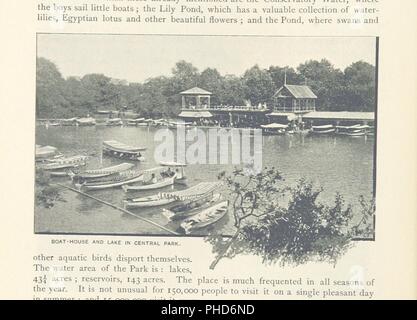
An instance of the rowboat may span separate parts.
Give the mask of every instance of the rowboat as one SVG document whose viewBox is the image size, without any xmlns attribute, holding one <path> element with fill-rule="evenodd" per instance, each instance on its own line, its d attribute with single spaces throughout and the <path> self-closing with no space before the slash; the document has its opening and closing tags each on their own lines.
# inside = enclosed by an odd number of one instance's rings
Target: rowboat
<svg viewBox="0 0 417 320">
<path fill-rule="evenodd" d="M 221 195 L 217 193 L 218 194 L 210 194 L 197 200 L 188 201 L 184 203 L 179 204 L 167 209 L 163 209 L 163 215 L 168 219 L 172 221 L 181 220 L 185 219 L 194 215 L 198 213 L 200 210 L 205 209 L 210 207 L 216 203 L 221 200 Z"/>
<path fill-rule="evenodd" d="M 75 173 L 71 171 L 71 172 L 68 173 L 72 180 L 81 183 L 86 180 L 92 180 L 106 177 L 125 171 L 132 169 L 134 166 L 134 164 L 127 163 L 123 163 L 121 164 L 105 168 L 91 170 L 87 170 L 83 172 Z"/>
<path fill-rule="evenodd" d="M 366 132 L 362 130 L 355 130 L 357 131 L 350 132 L 345 134 L 346 136 L 353 137 L 361 137 L 366 135 Z"/>
<path fill-rule="evenodd" d="M 38 161 L 42 161 L 46 159 L 51 158 L 57 155 L 58 151 L 57 148 L 56 148 L 52 146 L 42 146 L 36 145 L 35 152 L 35 160 Z"/>
<path fill-rule="evenodd" d="M 184 122 L 178 121 L 180 122 L 171 121 L 169 122 L 168 123 L 168 127 L 172 129 L 177 129 L 181 128 L 182 129 L 187 129 L 191 128 L 192 124 L 193 123 L 188 122 Z"/>
<path fill-rule="evenodd" d="M 170 168 L 166 169 L 165 167 L 159 167 L 157 168 L 149 169 L 144 172 L 143 179 L 139 185 L 126 185 L 122 187 L 125 192 L 132 191 L 138 191 L 153 190 L 162 188 L 173 185 L 176 177 L 176 173 L 170 170 Z"/>
<path fill-rule="evenodd" d="M 337 126 L 336 129 L 336 134 L 341 135 L 353 137 L 358 137 L 365 136 L 367 132 L 370 128 L 368 125 L 364 125 L 356 124 L 358 125 L 348 126 Z"/>
<path fill-rule="evenodd" d="M 167 122 L 163 119 L 156 119 L 158 120 L 154 120 L 150 123 L 154 126 L 157 127 L 166 126 L 167 124 Z"/>
<path fill-rule="evenodd" d="M 375 127 L 371 126 L 370 126 L 366 133 L 368 136 L 374 136 L 375 134 Z"/>
<path fill-rule="evenodd" d="M 221 183 L 217 182 L 204 182 L 190 188 L 176 192 L 162 193 L 148 197 L 133 199 L 128 199 L 124 201 L 124 206 L 127 208 L 134 208 L 153 207 L 165 205 L 173 203 L 177 201 L 183 202 L 188 201 L 194 201 L 202 198 L 213 192 L 218 189 Z"/>
<path fill-rule="evenodd" d="M 85 165 L 88 158 L 87 156 L 74 156 L 72 157 L 64 158 L 60 158 L 52 160 L 51 159 L 48 163 L 39 165 L 38 168 L 44 170 L 48 171 L 51 170 L 56 170 L 72 168 L 81 166 Z"/>
<path fill-rule="evenodd" d="M 100 110 L 96 111 L 97 114 L 102 115 L 107 115 L 112 113 L 112 111 L 108 110 Z"/>
<path fill-rule="evenodd" d="M 120 142 L 113 140 L 109 140 L 111 141 L 104 141 L 103 144 L 103 152 L 104 154 L 119 158 L 126 158 L 124 159 L 143 161 L 144 157 L 142 156 L 141 151 L 145 151 L 146 149 L 147 148 L 140 147 L 136 147 L 130 146 Z"/>
<path fill-rule="evenodd" d="M 184 233 L 189 234 L 192 232 L 209 226 L 217 222 L 221 219 L 227 214 L 228 210 L 229 202 L 227 201 L 223 201 L 210 207 L 199 212 L 195 215 L 185 220 L 181 223 L 181 228 L 186 232 Z"/>
<path fill-rule="evenodd" d="M 261 124 L 262 131 L 264 135 L 278 135 L 285 134 L 286 130 L 288 129 L 288 125 L 285 125 L 277 123 L 270 123 L 272 124 L 262 125 Z"/>
<path fill-rule="evenodd" d="M 314 134 L 326 134 L 335 133 L 336 129 L 333 125 L 323 125 L 321 126 L 312 126 L 312 130 L 311 133 Z"/>
<path fill-rule="evenodd" d="M 121 118 L 116 118 L 112 119 L 107 119 L 106 124 L 108 126 L 119 126 L 123 125 L 123 122 Z"/>
<path fill-rule="evenodd" d="M 164 167 L 168 167 L 170 169 L 172 168 L 173 172 L 174 170 L 176 175 L 175 180 L 175 184 L 186 185 L 188 184 L 188 180 L 185 173 L 185 169 L 184 168 L 188 165 L 184 163 L 174 162 L 166 162 L 162 161 L 161 163 L 160 161 L 160 165 Z"/>
<path fill-rule="evenodd" d="M 119 187 L 131 183 L 140 182 L 143 178 L 143 171 L 133 170 L 121 172 L 115 176 L 111 176 L 109 179 L 105 179 L 101 181 L 93 181 L 91 182 L 85 181 L 82 183 L 75 183 L 75 185 L 79 190 L 83 189 L 84 190 L 98 190 Z"/>
<path fill-rule="evenodd" d="M 146 125 L 148 124 L 144 121 L 147 119 L 143 118 L 140 118 L 136 119 L 130 119 L 127 121 L 127 125 L 132 126 Z"/>
<path fill-rule="evenodd" d="M 89 117 L 87 118 L 81 118 L 76 120 L 76 124 L 79 126 L 92 126 L 96 125 L 96 120 L 93 118 Z"/>
<path fill-rule="evenodd" d="M 68 177 L 70 173 L 70 171 L 68 168 L 67 170 L 59 171 L 48 171 L 49 176 L 52 177 Z"/>
<path fill-rule="evenodd" d="M 160 195 L 155 195 L 151 196 L 134 199 L 124 201 L 124 206 L 126 209 L 133 208 L 138 208 L 155 207 L 170 204 L 176 201 L 177 200 L 173 199 L 161 198 Z"/>
<path fill-rule="evenodd" d="M 64 126 L 75 126 L 77 122 L 77 118 L 72 118 L 68 119 L 65 119 L 61 120 L 61 125 Z"/>
</svg>

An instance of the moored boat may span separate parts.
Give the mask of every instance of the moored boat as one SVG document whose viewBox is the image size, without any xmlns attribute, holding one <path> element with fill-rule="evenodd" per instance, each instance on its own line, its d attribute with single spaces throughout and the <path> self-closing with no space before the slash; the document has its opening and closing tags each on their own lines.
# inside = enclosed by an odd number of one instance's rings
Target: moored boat
<svg viewBox="0 0 417 320">
<path fill-rule="evenodd" d="M 173 185 L 176 177 L 176 173 L 169 168 L 163 167 L 159 167 L 157 168 L 149 169 L 144 172 L 143 179 L 139 185 L 126 185 L 122 187 L 125 192 L 132 191 L 138 191 L 153 190 L 162 188 Z"/>
<path fill-rule="evenodd" d="M 333 125 L 323 125 L 321 126 L 312 126 L 311 129 L 311 133 L 314 134 L 322 135 L 326 134 L 330 134 L 335 133 L 336 129 Z"/>
<path fill-rule="evenodd" d="M 71 172 L 68 173 L 72 180 L 81 183 L 86 180 L 89 180 L 98 179 L 110 176 L 125 171 L 132 169 L 134 166 L 134 164 L 127 163 L 123 163 L 121 164 L 104 168 L 91 170 L 87 170 L 83 172 L 75 173 L 71 171 Z"/>
<path fill-rule="evenodd" d="M 136 119 L 131 119 L 127 120 L 127 125 L 132 126 L 143 126 L 148 125 L 147 122 L 144 121 L 147 119 L 143 118 L 138 118 Z"/>
<path fill-rule="evenodd" d="M 177 201 L 182 202 L 199 200 L 218 189 L 221 183 L 217 182 L 204 182 L 197 185 L 187 189 L 181 191 L 161 193 L 148 197 L 133 199 L 128 199 L 124 201 L 125 208 L 131 208 L 152 207 L 165 205 L 170 204 Z"/>
<path fill-rule="evenodd" d="M 125 200 L 124 202 L 124 206 L 126 209 L 133 208 L 140 208 L 155 207 L 170 204 L 176 201 L 176 199 L 172 198 L 164 198 L 159 195 L 152 195 L 154 196 L 150 196 L 141 198 Z"/>
<path fill-rule="evenodd" d="M 166 120 L 164 119 L 159 119 L 155 120 L 152 120 L 151 125 L 157 127 L 166 126 L 167 124 Z"/>
<path fill-rule="evenodd" d="M 370 127 L 368 125 L 364 125 L 356 124 L 358 125 L 348 126 L 337 126 L 336 129 L 336 133 L 337 135 L 341 135 L 353 137 L 358 137 L 365 136 Z"/>
<path fill-rule="evenodd" d="M 98 190 L 119 187 L 131 183 L 140 182 L 143 178 L 143 171 L 133 170 L 119 172 L 116 176 L 112 176 L 108 179 L 104 179 L 100 181 L 91 181 L 93 182 L 85 181 L 82 183 L 75 183 L 76 187 L 81 190 Z"/>
<path fill-rule="evenodd" d="M 79 126 L 92 126 L 96 125 L 96 120 L 93 118 L 89 117 L 87 118 L 80 118 L 76 120 L 76 124 Z"/>
<path fill-rule="evenodd" d="M 114 118 L 112 119 L 107 119 L 106 121 L 106 125 L 109 126 L 119 126 L 123 125 L 123 122 L 121 118 Z"/>
<path fill-rule="evenodd" d="M 280 135 L 285 134 L 286 130 L 288 129 L 288 125 L 285 125 L 277 123 L 270 123 L 272 124 L 262 125 L 261 124 L 262 131 L 264 135 Z"/>
<path fill-rule="evenodd" d="M 58 149 L 52 146 L 44 146 L 36 145 L 35 152 L 35 160 L 38 161 L 42 161 L 53 158 L 54 157 L 58 155 Z"/>
<path fill-rule="evenodd" d="M 60 122 L 61 125 L 64 126 L 75 126 L 77 123 L 77 118 L 72 118 L 68 119 L 62 119 Z"/>
<path fill-rule="evenodd" d="M 77 167 L 85 165 L 89 157 L 85 156 L 72 156 L 74 157 L 60 158 L 52 160 L 49 160 L 48 163 L 45 163 L 38 165 L 38 168 L 46 171 L 55 170 L 65 169 Z"/>
<path fill-rule="evenodd" d="M 118 158 L 122 158 L 132 160 L 143 161 L 144 159 L 141 152 L 146 150 L 146 148 L 140 147 L 136 147 L 130 146 L 120 142 L 113 140 L 109 140 L 111 141 L 104 141 L 103 144 L 103 152 L 105 155 L 109 155 Z"/>
<path fill-rule="evenodd" d="M 188 129 L 192 127 L 192 123 L 191 122 L 187 122 L 177 121 L 179 122 L 173 121 L 169 121 L 168 123 L 168 127 L 172 129 Z"/>
<path fill-rule="evenodd" d="M 229 201 L 222 201 L 208 208 L 198 212 L 197 214 L 193 216 L 188 218 L 181 223 L 181 227 L 187 235 L 193 232 L 207 227 L 216 223 L 226 215 L 228 211 Z"/>
<path fill-rule="evenodd" d="M 185 173 L 185 167 L 188 165 L 184 163 L 174 162 L 160 162 L 160 165 L 164 167 L 168 167 L 171 171 L 174 171 L 176 175 L 175 178 L 175 184 L 187 185 L 188 181 L 187 177 Z"/>
<path fill-rule="evenodd" d="M 217 193 L 215 194 L 210 193 L 206 196 L 203 196 L 199 199 L 187 201 L 184 202 L 167 209 L 163 209 L 163 215 L 168 219 L 172 221 L 181 220 L 185 219 L 192 216 L 196 214 L 203 209 L 209 208 L 216 203 L 221 200 L 221 195 Z"/>
<path fill-rule="evenodd" d="M 366 133 L 368 136 L 375 136 L 375 127 L 371 126 L 370 126 Z"/>
</svg>

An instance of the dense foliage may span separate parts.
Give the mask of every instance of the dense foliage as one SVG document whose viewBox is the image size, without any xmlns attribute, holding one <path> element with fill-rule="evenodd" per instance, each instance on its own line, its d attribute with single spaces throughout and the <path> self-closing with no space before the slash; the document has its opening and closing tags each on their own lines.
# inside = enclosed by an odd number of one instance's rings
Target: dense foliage
<svg viewBox="0 0 417 320">
<path fill-rule="evenodd" d="M 322 189 L 303 179 L 298 182 L 294 187 L 282 186 L 284 180 L 280 173 L 274 168 L 266 169 L 259 174 L 249 175 L 244 170 L 236 169 L 230 177 L 224 174 L 219 177 L 225 181 L 227 191 L 232 200 L 231 207 L 236 232 L 232 237 L 226 238 L 222 235 L 212 235 L 206 238 L 213 246 L 213 251 L 217 256 L 210 268 L 215 268 L 218 262 L 224 258 L 232 258 L 239 254 L 250 254 L 260 256 L 265 263 L 276 263 L 297 265 L 312 261 L 324 261 L 334 264 L 351 246 L 354 239 L 362 238 L 373 239 L 373 219 L 375 211 L 374 202 L 368 203 L 363 196 L 359 199 L 361 210 L 354 213 L 351 205 L 345 203 L 342 196 L 337 193 L 332 204 L 324 204 L 319 199 Z"/>
<path fill-rule="evenodd" d="M 81 78 L 71 77 L 64 79 L 56 65 L 45 58 L 38 58 L 37 65 L 37 116 L 47 118 L 61 118 L 79 116 L 85 116 L 93 113 L 97 110 L 117 110 L 125 106 L 144 116 L 173 116 L 179 113 L 181 100 L 178 92 L 197 86 L 213 92 L 212 105 L 245 105 L 249 100 L 252 105 L 263 103 L 270 103 L 274 92 L 283 85 L 286 72 L 288 84 L 308 84 L 319 97 L 317 105 L 319 110 L 340 111 L 373 111 L 375 102 L 375 67 L 365 62 L 360 61 L 352 64 L 343 71 L 336 69 L 328 60 L 314 61 L 307 61 L 296 69 L 285 67 L 272 66 L 267 69 L 262 69 L 257 65 L 244 72 L 242 76 L 221 75 L 217 69 L 207 68 L 201 72 L 189 62 L 179 61 L 173 69 L 171 75 L 151 78 L 142 83 L 128 83 L 122 80 L 113 79 L 101 74 L 88 74 Z"/>
</svg>

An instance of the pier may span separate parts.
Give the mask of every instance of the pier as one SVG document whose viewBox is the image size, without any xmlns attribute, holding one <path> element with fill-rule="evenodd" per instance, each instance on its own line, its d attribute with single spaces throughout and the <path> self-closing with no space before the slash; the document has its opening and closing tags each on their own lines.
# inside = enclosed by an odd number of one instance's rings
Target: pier
<svg viewBox="0 0 417 320">
<path fill-rule="evenodd" d="M 206 125 L 208 124 L 229 127 L 249 127 L 258 128 L 263 125 L 273 123 L 290 124 L 297 125 L 303 123 L 309 127 L 315 124 L 323 123 L 336 125 L 345 124 L 357 124 L 372 125 L 375 120 L 375 116 L 373 112 L 356 112 L 342 111 L 338 112 L 326 111 L 317 111 L 316 102 L 318 98 L 309 86 L 305 85 L 287 85 L 285 80 L 285 85 L 278 89 L 272 98 L 273 103 L 267 107 L 266 103 L 255 106 L 248 105 L 244 106 L 238 106 L 220 105 L 214 106 L 210 103 L 213 93 L 197 87 L 181 92 L 182 100 L 182 107 L 181 112 L 178 116 L 180 119 L 200 125 Z"/>
</svg>

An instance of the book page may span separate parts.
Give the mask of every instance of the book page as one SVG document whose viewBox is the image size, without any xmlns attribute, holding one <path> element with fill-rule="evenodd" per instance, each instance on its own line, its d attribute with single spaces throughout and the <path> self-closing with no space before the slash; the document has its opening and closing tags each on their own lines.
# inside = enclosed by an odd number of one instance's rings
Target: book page
<svg viewBox="0 0 417 320">
<path fill-rule="evenodd" d="M 1 270 L 3 274 L 0 297 L 6 299 L 57 300 L 174 300 L 389 299 L 417 299 L 416 214 L 417 63 L 416 4 L 411 0 L 338 1 L 222 0 L 124 0 L 118 1 L 36 0 L 25 3 L 2 2 L 0 11 L 3 37 L 1 92 L 3 123 L 1 127 L 2 179 Z"/>
</svg>

